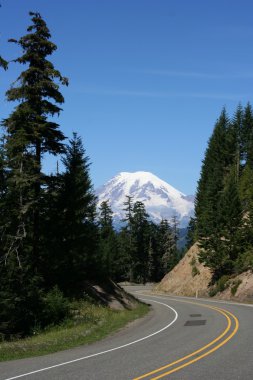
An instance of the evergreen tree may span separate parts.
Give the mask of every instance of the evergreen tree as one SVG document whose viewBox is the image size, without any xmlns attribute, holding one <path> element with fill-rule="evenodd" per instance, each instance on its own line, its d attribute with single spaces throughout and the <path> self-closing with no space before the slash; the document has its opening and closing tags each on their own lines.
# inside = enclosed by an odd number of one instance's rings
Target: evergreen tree
<svg viewBox="0 0 253 380">
<path fill-rule="evenodd" d="M 241 172 L 241 165 L 243 161 L 244 157 L 244 148 L 245 150 L 243 139 L 243 125 L 244 111 L 240 103 L 227 131 L 227 142 L 228 150 L 227 154 L 231 157 L 231 165 L 234 164 L 235 170 L 235 174 L 238 182 Z"/>
<path fill-rule="evenodd" d="M 126 195 L 126 201 L 122 204 L 126 207 L 122 210 L 125 211 L 125 218 L 121 221 L 126 224 L 125 225 L 122 229 L 120 236 L 120 242 L 121 250 L 120 248 L 121 256 L 125 258 L 124 260 L 126 265 L 126 270 L 128 267 L 129 275 L 128 275 L 130 282 L 134 282 L 134 263 L 133 259 L 134 255 L 133 232 L 132 233 L 133 227 L 133 197 Z"/>
<path fill-rule="evenodd" d="M 131 252 L 129 244 L 129 232 L 126 226 L 123 226 L 117 235 L 118 244 L 119 250 L 119 258 L 120 262 L 118 264 L 117 279 L 121 281 L 134 281 L 132 267 L 133 267 L 131 259 Z"/>
<path fill-rule="evenodd" d="M 63 220 L 64 211 L 62 202 L 63 182 L 62 176 L 58 173 L 55 175 L 52 174 L 46 178 L 46 191 L 44 192 L 43 201 L 41 205 L 42 212 L 41 233 L 41 249 L 43 250 L 42 267 L 47 269 L 43 271 L 43 275 L 45 287 L 49 290 L 60 284 L 62 280 L 61 265 L 64 256 L 63 247 L 63 229 L 65 226 Z"/>
<path fill-rule="evenodd" d="M 61 271 L 62 275 L 62 279 L 60 287 L 67 295 L 79 294 L 82 290 L 82 285 L 86 279 L 95 278 L 99 271 L 99 264 L 97 255 L 98 235 L 98 230 L 95 221 L 96 205 L 96 201 L 89 173 L 89 157 L 87 157 L 80 136 L 79 138 L 75 132 L 66 150 L 66 153 L 62 161 L 65 167 L 65 171 L 62 176 L 63 188 L 61 198 L 62 210 L 62 230 L 63 242 L 62 250 L 63 254 Z"/>
<path fill-rule="evenodd" d="M 60 112 L 59 104 L 63 103 L 64 99 L 59 90 L 59 85 L 54 81 L 58 79 L 63 84 L 67 84 L 67 79 L 62 77 L 60 73 L 46 57 L 56 51 L 56 45 L 49 40 L 51 36 L 45 22 L 38 13 L 30 13 L 33 24 L 27 28 L 28 34 L 17 40 L 10 40 L 18 45 L 24 54 L 13 61 L 27 66 L 26 70 L 21 73 L 13 87 L 6 93 L 8 101 L 15 101 L 19 103 L 9 117 L 2 122 L 6 132 L 6 144 L 7 164 L 10 172 L 9 179 L 10 188 L 17 199 L 14 206 L 16 217 L 16 227 L 13 226 L 14 232 L 10 245 L 20 238 L 23 245 L 25 239 L 29 237 L 34 259 L 40 255 L 39 248 L 41 188 L 44 183 L 44 179 L 41 169 L 41 161 L 44 154 L 49 153 L 55 155 L 64 151 L 63 141 L 65 137 L 59 129 L 58 124 L 52 121 L 51 117 Z M 28 232 L 28 225 L 32 227 Z"/>
<path fill-rule="evenodd" d="M 192 217 L 191 217 L 189 221 L 188 227 L 187 229 L 186 246 L 187 249 L 191 249 L 190 248 L 196 241 L 196 219 Z"/>
<path fill-rule="evenodd" d="M 42 205 L 46 183 L 41 168 L 42 156 L 47 153 L 55 155 L 62 152 L 64 148 L 63 142 L 64 136 L 56 123 L 52 121 L 52 116 L 59 114 L 61 109 L 58 105 L 62 104 L 64 100 L 59 90 L 59 85 L 54 81 L 58 80 L 62 84 L 67 84 L 67 81 L 46 57 L 56 51 L 56 45 L 50 41 L 50 32 L 40 14 L 31 12 L 32 25 L 28 27 L 26 35 L 17 40 L 10 40 L 18 45 L 23 54 L 13 61 L 25 65 L 26 69 L 20 75 L 15 83 L 6 94 L 8 101 L 13 101 L 17 103 L 11 115 L 2 122 L 5 132 L 5 167 L 8 174 L 6 180 L 6 190 L 4 200 L 3 217 L 0 222 L 0 229 L 2 233 L 2 258 L 0 264 L 1 283 L 0 288 L 0 324 L 9 334 L 16 333 L 26 333 L 40 320 L 42 297 L 44 282 L 43 275 L 47 269 L 42 267 L 45 261 L 43 257 L 44 253 L 41 244 Z"/>
<path fill-rule="evenodd" d="M 114 280 L 118 280 L 120 277 L 122 268 L 121 267 L 122 263 L 120 259 L 119 253 L 119 249 L 117 237 L 113 227 L 113 221 L 112 217 L 113 213 L 109 205 L 109 201 L 103 201 L 100 206 L 99 222 L 100 230 L 100 253 L 102 257 L 102 263 L 104 275 L 113 279 Z"/>
<path fill-rule="evenodd" d="M 243 153 L 244 151 L 243 159 L 244 159 L 243 163 L 246 164 L 250 165 L 250 166 L 253 170 L 253 111 L 251 105 L 248 103 L 246 107 L 245 107 L 243 120 L 242 133 L 242 143 L 244 148 Z"/>
<path fill-rule="evenodd" d="M 172 221 L 172 226 L 170 225 L 166 219 L 161 221 L 160 228 L 161 238 L 162 248 L 161 246 L 162 251 L 162 255 L 161 259 L 163 267 L 163 274 L 165 274 L 173 269 L 173 268 L 177 263 L 179 260 L 179 255 L 177 247 L 178 234 L 177 223 L 178 225 L 177 220 L 175 216 Z"/>
<path fill-rule="evenodd" d="M 252 187 L 253 179 L 251 163 L 251 154 L 253 160 L 253 116 L 250 104 L 244 109 L 239 105 L 231 122 L 223 112 L 215 127 L 213 134 L 209 142 L 202 168 L 196 200 L 196 236 L 202 249 L 200 255 L 200 260 L 213 271 L 213 282 L 225 274 L 230 274 L 237 270 L 240 260 L 245 251 L 250 252 L 252 245 L 252 214 L 253 194 Z"/>
<path fill-rule="evenodd" d="M 126 201 L 122 204 L 126 207 L 122 210 L 125 211 L 125 219 L 124 217 L 123 222 L 126 222 L 129 230 L 131 230 L 133 217 L 133 206 L 134 208 L 133 201 L 133 197 L 132 197 L 128 195 L 126 197 Z"/>
<path fill-rule="evenodd" d="M 160 245 L 161 247 L 160 240 L 159 226 L 153 222 L 149 222 L 149 236 L 148 257 L 148 280 L 152 282 L 156 282 L 160 281 L 163 275 L 162 268 L 161 259 L 162 253 L 161 255 Z"/>
<path fill-rule="evenodd" d="M 235 261 L 236 261 L 242 247 L 242 236 L 243 232 L 242 227 L 242 214 L 241 203 L 239 197 L 237 177 L 236 169 L 232 168 L 225 185 L 219 203 L 219 213 L 217 213 L 217 217 L 219 228 L 215 236 L 212 234 L 204 240 L 201 241 L 201 245 L 203 249 L 200 254 L 200 260 L 212 270 L 213 276 L 213 281 L 218 280 L 222 275 L 233 273 Z"/>
<path fill-rule="evenodd" d="M 211 234 L 216 234 L 218 228 L 217 219 L 218 208 L 220 195 L 223 189 L 225 176 L 227 175 L 229 171 L 234 158 L 228 155 L 227 133 L 230 123 L 225 110 L 223 110 L 216 124 L 212 135 L 209 141 L 202 167 L 200 179 L 198 185 L 195 203 L 197 237 L 206 239 L 205 238 Z"/>
<path fill-rule="evenodd" d="M 5 161 L 6 160 L 4 146 L 3 139 L 1 139 L 0 142 L 0 221 L 1 219 L 2 223 L 0 223 L 0 229 L 2 227 L 3 229 L 3 221 L 5 213 L 4 212 L 4 201 L 7 189 L 7 173 Z M 2 235 L 0 230 L 0 236 Z"/>
<path fill-rule="evenodd" d="M 246 165 L 243 170 L 240 180 L 239 187 L 239 192 L 243 210 L 245 215 L 249 214 L 253 209 L 253 168 L 250 164 L 246 164 Z"/>
<path fill-rule="evenodd" d="M 138 282 L 146 283 L 148 277 L 148 262 L 149 254 L 148 256 L 149 242 L 149 228 L 148 215 L 146 212 L 145 207 L 143 203 L 139 201 L 135 202 L 133 209 L 132 225 L 133 249 L 132 256 L 134 279 Z"/>
</svg>

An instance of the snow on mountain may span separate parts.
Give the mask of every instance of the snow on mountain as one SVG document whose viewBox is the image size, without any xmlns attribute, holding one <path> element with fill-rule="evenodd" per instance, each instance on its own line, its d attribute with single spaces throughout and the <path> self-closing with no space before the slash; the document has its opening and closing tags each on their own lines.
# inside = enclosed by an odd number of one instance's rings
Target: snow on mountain
<svg viewBox="0 0 253 380">
<path fill-rule="evenodd" d="M 99 200 L 98 204 L 108 200 L 114 214 L 114 221 L 116 225 L 126 216 L 123 210 L 127 195 L 133 197 L 133 202 L 140 201 L 144 203 L 148 214 L 155 223 L 159 223 L 163 219 L 171 220 L 173 216 L 177 216 L 181 228 L 187 226 L 190 216 L 192 216 L 194 212 L 194 197 L 190 196 L 187 196 L 170 185 L 153 174 L 148 172 L 139 171 L 133 173 L 125 172 L 121 172 L 96 191 Z"/>
</svg>

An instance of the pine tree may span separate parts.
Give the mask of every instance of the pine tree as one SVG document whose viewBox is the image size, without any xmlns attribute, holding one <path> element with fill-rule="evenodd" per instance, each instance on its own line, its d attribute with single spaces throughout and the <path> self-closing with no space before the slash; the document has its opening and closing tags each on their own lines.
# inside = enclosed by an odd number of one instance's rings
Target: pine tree
<svg viewBox="0 0 253 380">
<path fill-rule="evenodd" d="M 149 247 L 149 228 L 148 215 L 146 212 L 145 207 L 143 203 L 139 201 L 136 201 L 133 208 L 132 226 L 133 248 L 132 254 L 132 258 L 134 278 L 138 282 L 145 283 L 148 278 L 148 261 L 149 257 L 148 253 Z"/>
<path fill-rule="evenodd" d="M 125 269 L 129 271 L 128 275 L 130 282 L 134 282 L 134 264 L 133 259 L 134 255 L 133 232 L 132 233 L 133 227 L 133 198 L 127 194 L 126 201 L 122 204 L 126 207 L 122 210 L 125 211 L 125 218 L 121 221 L 126 225 L 121 229 L 120 239 L 120 243 L 121 249 L 120 247 L 121 256 L 124 257 Z"/>
<path fill-rule="evenodd" d="M 240 178 L 239 189 L 240 198 L 242 205 L 243 211 L 245 215 L 246 216 L 252 209 L 253 211 L 253 169 L 250 164 L 246 164 L 246 165 L 243 170 L 242 174 Z"/>
<path fill-rule="evenodd" d="M 96 200 L 89 172 L 89 158 L 86 154 L 81 139 L 75 132 L 66 150 L 66 154 L 62 160 L 66 171 L 62 175 L 63 188 L 61 197 L 62 211 L 62 234 L 63 238 L 62 253 L 63 254 L 61 266 L 62 279 L 60 287 L 67 295 L 78 295 L 82 290 L 82 285 L 86 279 L 96 278 L 99 271 L 98 259 L 97 255 L 98 233 L 97 226 L 95 222 L 96 208 Z"/>
<path fill-rule="evenodd" d="M 4 311 L 0 318 L 6 325 L 6 331 L 25 333 L 38 321 L 41 313 L 41 300 L 44 283 L 43 274 L 47 268 L 41 267 L 44 261 L 41 243 L 42 206 L 46 182 L 41 168 L 42 156 L 47 153 L 55 155 L 64 151 L 64 134 L 58 129 L 58 124 L 52 121 L 52 116 L 59 114 L 61 110 L 58 105 L 63 103 L 64 99 L 59 90 L 59 85 L 54 81 L 58 80 L 62 84 L 67 84 L 67 81 L 46 57 L 56 51 L 56 45 L 50 41 L 50 32 L 40 14 L 31 12 L 32 25 L 28 27 L 26 35 L 17 40 L 10 40 L 18 45 L 23 54 L 13 61 L 25 65 L 26 69 L 20 75 L 15 83 L 6 94 L 8 101 L 14 101 L 18 103 L 9 117 L 2 121 L 5 132 L 5 165 L 7 172 L 7 188 L 4 201 L 6 211 L 3 219 L 0 223 L 3 233 L 2 237 L 3 259 L 0 264 L 1 279 L 0 294 L 0 309 Z M 4 219 L 4 230 L 2 224 Z"/>
<path fill-rule="evenodd" d="M 0 229 L 2 225 L 3 227 L 4 211 L 3 213 L 5 195 L 7 190 L 7 173 L 5 161 L 6 159 L 5 154 L 3 138 L 0 141 L 0 220 L 3 222 L 0 222 Z M 1 237 L 1 233 L 0 231 L 0 235 Z"/>
<path fill-rule="evenodd" d="M 211 235 L 202 242 L 202 247 L 203 249 L 200 254 L 200 260 L 212 270 L 214 281 L 219 279 L 222 275 L 231 274 L 234 270 L 234 265 L 242 248 L 242 236 L 243 232 L 242 219 L 242 212 L 241 203 L 239 197 L 237 177 L 237 172 L 236 168 L 232 168 L 230 173 L 226 180 L 226 183 L 219 202 L 219 212 L 217 213 L 217 217 L 219 228 L 217 231 L 216 235 Z"/>
<path fill-rule="evenodd" d="M 231 123 L 230 124 L 227 131 L 227 153 L 231 158 L 231 165 L 235 164 L 234 165 L 235 169 L 235 173 L 238 182 L 241 172 L 241 165 L 243 161 L 244 157 L 244 148 L 245 150 L 243 139 L 243 125 L 244 111 L 240 103 L 236 111 Z"/>
<path fill-rule="evenodd" d="M 52 121 L 51 117 L 59 114 L 61 110 L 57 104 L 61 104 L 65 101 L 59 90 L 59 85 L 54 81 L 58 79 L 63 84 L 67 84 L 67 81 L 46 57 L 56 51 L 56 45 L 49 40 L 51 36 L 45 22 L 39 14 L 30 12 L 33 24 L 27 28 L 28 34 L 17 40 L 9 40 L 15 43 L 22 49 L 23 55 L 13 61 L 28 66 L 26 70 L 21 73 L 16 83 L 6 94 L 8 101 L 15 101 L 19 103 L 9 117 L 2 122 L 6 132 L 6 147 L 8 163 L 10 174 L 10 182 L 14 192 L 16 191 L 18 201 L 15 205 L 15 210 L 18 210 L 16 232 L 13 237 L 14 241 L 19 235 L 24 240 L 28 233 L 26 229 L 28 224 L 33 224 L 31 241 L 34 257 L 39 256 L 39 239 L 40 217 L 39 213 L 41 194 L 41 188 L 43 184 L 43 175 L 41 169 L 42 156 L 46 153 L 55 155 L 64 151 L 63 141 L 65 137 L 59 129 L 58 124 Z"/>
<path fill-rule="evenodd" d="M 178 235 L 178 231 L 177 227 L 178 223 L 175 216 L 172 221 L 172 225 L 170 225 L 166 219 L 162 221 L 160 225 L 161 245 L 161 249 L 162 255 L 161 259 L 163 270 L 163 275 L 172 270 L 179 260 L 179 255 L 177 247 Z"/>
<path fill-rule="evenodd" d="M 244 164 L 248 164 L 253 170 L 253 111 L 251 105 L 248 103 L 244 110 L 243 124 L 242 129 L 242 143 L 244 148 L 243 152 L 244 152 L 243 158 L 244 160 Z"/>
<path fill-rule="evenodd" d="M 149 235 L 148 257 L 148 280 L 152 282 L 156 282 L 160 281 L 163 275 L 162 269 L 161 258 L 162 255 L 160 251 L 160 241 L 159 226 L 153 222 L 149 222 L 149 231 L 148 235 Z"/>
<path fill-rule="evenodd" d="M 114 280 L 118 280 L 119 277 L 120 279 L 122 267 L 121 259 L 119 253 L 119 249 L 117 237 L 113 227 L 113 221 L 112 217 L 113 213 L 109 205 L 109 201 L 103 201 L 100 206 L 99 211 L 100 211 L 99 215 L 100 237 L 100 253 L 102 257 L 102 263 L 104 276 L 112 278 Z"/>
<path fill-rule="evenodd" d="M 196 214 L 197 236 L 201 247 L 200 260 L 213 271 L 213 281 L 215 281 L 225 274 L 230 274 L 234 272 L 236 263 L 240 254 L 244 251 L 246 243 L 247 228 L 249 227 L 250 219 L 249 207 L 252 195 L 250 190 L 252 181 L 251 176 L 250 163 L 251 147 L 250 149 L 251 133 L 252 113 L 250 104 L 244 109 L 239 105 L 231 123 L 224 113 L 224 110 L 216 125 L 213 134 L 209 142 L 208 147 L 202 169 L 196 201 Z"/>
<path fill-rule="evenodd" d="M 186 246 L 187 249 L 191 249 L 190 248 L 196 241 L 196 219 L 192 217 L 191 217 L 189 221 L 189 223 L 187 229 Z"/>
<path fill-rule="evenodd" d="M 43 249 L 42 268 L 47 268 L 43 271 L 44 285 L 47 290 L 53 289 L 53 288 L 61 283 L 62 275 L 60 268 L 60 265 L 62 261 L 63 253 L 63 246 L 62 242 L 64 238 L 62 230 L 66 226 L 63 226 L 63 207 L 62 202 L 63 180 L 62 176 L 59 172 L 54 175 L 52 174 L 46 178 L 46 191 L 44 192 L 43 201 L 41 205 L 43 212 L 41 224 L 41 236 L 40 241 L 42 251 Z"/>
</svg>

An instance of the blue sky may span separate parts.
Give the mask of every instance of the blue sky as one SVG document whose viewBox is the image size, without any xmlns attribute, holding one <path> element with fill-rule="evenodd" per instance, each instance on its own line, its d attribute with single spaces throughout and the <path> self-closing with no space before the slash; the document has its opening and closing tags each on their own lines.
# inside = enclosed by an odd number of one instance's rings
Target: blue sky
<svg viewBox="0 0 253 380">
<path fill-rule="evenodd" d="M 28 11 L 39 11 L 45 19 L 52 34 L 52 39 L 58 46 L 57 52 L 49 58 L 70 81 L 69 87 L 61 89 L 66 99 L 58 121 L 67 137 L 75 131 L 82 136 L 86 150 L 92 163 L 89 173 L 96 188 L 121 171 L 150 171 L 185 193 L 190 195 L 195 192 L 204 153 L 215 122 L 224 105 L 231 116 L 240 101 L 244 106 L 248 101 L 252 102 L 253 80 L 253 25 L 252 21 L 253 5 L 252 0 L 214 0 L 210 1 L 196 0 L 5 0 L 0 0 L 0 52 L 6 59 L 12 59 L 21 54 L 17 46 L 7 43 L 7 38 L 18 38 L 24 34 L 30 22 Z M 1 118 L 8 115 L 14 105 L 6 103 L 4 94 L 20 71 L 19 65 L 12 65 L 7 73 L 1 71 L 0 84 L 0 100 Z M 47 158 L 45 166 L 48 171 L 54 171 L 56 166 L 53 159 Z"/>
</svg>

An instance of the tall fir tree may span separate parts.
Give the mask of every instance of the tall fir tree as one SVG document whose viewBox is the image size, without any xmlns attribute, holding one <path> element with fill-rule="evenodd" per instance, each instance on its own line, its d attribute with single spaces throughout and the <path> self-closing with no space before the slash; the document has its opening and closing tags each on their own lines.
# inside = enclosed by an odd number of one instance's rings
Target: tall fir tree
<svg viewBox="0 0 253 380">
<path fill-rule="evenodd" d="M 196 223 L 197 234 L 198 238 L 205 238 L 211 234 L 216 234 L 218 226 L 217 225 L 218 201 L 224 185 L 224 178 L 230 170 L 230 165 L 233 160 L 234 159 L 227 154 L 228 143 L 227 145 L 227 133 L 230 122 L 225 110 L 223 110 L 216 124 L 212 135 L 209 141 L 202 167 L 200 179 L 198 185 L 195 203 Z"/>
<path fill-rule="evenodd" d="M 177 248 L 178 234 L 178 229 L 177 227 L 178 223 L 176 217 L 173 217 L 171 226 L 166 219 L 162 220 L 160 224 L 161 244 L 162 255 L 161 259 L 163 270 L 163 274 L 165 274 L 173 269 L 179 260 L 179 253 Z"/>
<path fill-rule="evenodd" d="M 100 206 L 99 211 L 99 221 L 100 249 L 100 253 L 102 261 L 103 273 L 105 277 L 109 277 L 114 280 L 120 279 L 122 267 L 120 266 L 122 265 L 121 258 L 119 254 L 119 248 L 117 236 L 115 231 L 113 227 L 113 213 L 109 205 L 109 201 L 103 201 Z"/>
<path fill-rule="evenodd" d="M 81 139 L 75 132 L 67 147 L 63 162 L 65 170 L 62 176 L 63 187 L 61 196 L 62 212 L 62 234 L 63 238 L 62 249 L 62 258 L 60 271 L 62 275 L 60 287 L 67 295 L 78 295 L 83 289 L 84 282 L 89 279 L 96 278 L 99 272 L 98 243 L 98 230 L 95 222 L 96 210 L 96 200 L 89 172 L 89 158 L 86 154 Z"/>
<path fill-rule="evenodd" d="M 223 110 L 220 118 L 216 124 L 213 134 L 209 142 L 202 168 L 201 176 L 199 181 L 196 202 L 196 219 L 194 235 L 198 241 L 201 248 L 200 260 L 213 271 L 213 281 L 218 280 L 221 276 L 231 274 L 239 270 L 244 252 L 247 251 L 247 257 L 251 257 L 253 222 L 252 224 L 253 186 L 253 115 L 251 106 L 249 103 L 244 109 L 239 105 L 233 118 L 230 123 Z"/>
<path fill-rule="evenodd" d="M 244 149 L 243 150 L 244 154 L 243 156 L 244 162 L 243 160 L 244 165 L 248 164 L 253 170 L 253 113 L 252 106 L 248 103 L 244 110 L 243 124 L 242 129 L 242 141 Z"/>
<path fill-rule="evenodd" d="M 148 265 L 149 255 L 148 253 L 150 245 L 149 230 L 148 214 L 146 212 L 145 206 L 141 201 L 136 201 L 133 208 L 132 227 L 133 246 L 132 257 L 134 279 L 139 282 L 145 283 L 148 278 Z"/>
<path fill-rule="evenodd" d="M 39 13 L 30 13 L 32 25 L 28 27 L 26 35 L 17 40 L 10 40 L 18 45 L 23 54 L 12 62 L 23 64 L 26 68 L 19 76 L 16 82 L 6 93 L 7 100 L 18 103 L 11 114 L 2 123 L 5 133 L 5 150 L 7 175 L 7 189 L 5 199 L 5 216 L 0 222 L 0 228 L 3 232 L 2 243 L 4 260 L 1 261 L 0 309 L 5 311 L 0 317 L 8 326 L 7 331 L 28 331 L 38 318 L 40 313 L 41 293 L 43 286 L 43 273 L 46 269 L 42 267 L 44 253 L 41 247 L 41 204 L 44 194 L 42 190 L 45 185 L 45 178 L 42 172 L 41 165 L 43 155 L 47 153 L 55 155 L 64 151 L 64 134 L 58 129 L 58 124 L 52 121 L 52 117 L 59 114 L 61 110 L 58 105 L 62 104 L 64 99 L 59 90 L 58 80 L 60 84 L 67 84 L 67 81 L 46 57 L 56 51 L 56 45 L 50 41 L 50 33 L 45 22 Z M 13 315 L 12 308 L 17 312 Z M 9 316 L 9 323 L 5 322 Z"/>
<path fill-rule="evenodd" d="M 124 206 L 123 211 L 125 211 L 125 218 L 121 221 L 124 223 L 124 227 L 122 229 L 120 236 L 120 244 L 121 248 L 120 250 L 122 257 L 124 257 L 126 272 L 128 269 L 128 277 L 131 282 L 135 281 L 134 280 L 134 264 L 133 260 L 134 254 L 133 231 L 133 199 L 131 196 L 127 195 L 124 203 L 123 204 Z"/>
<path fill-rule="evenodd" d="M 58 79 L 63 84 L 67 84 L 67 81 L 46 57 L 56 50 L 56 45 L 49 40 L 51 36 L 46 24 L 39 13 L 31 13 L 32 25 L 27 28 L 28 33 L 18 40 L 10 39 L 22 49 L 23 54 L 13 61 L 27 66 L 26 70 L 22 72 L 13 86 L 6 94 L 8 101 L 15 101 L 19 103 L 9 117 L 2 122 L 6 135 L 6 148 L 8 165 L 10 172 L 9 181 L 18 198 L 15 204 L 17 219 L 16 233 L 13 238 L 14 240 L 22 234 L 28 236 L 26 225 L 33 225 L 29 232 L 34 258 L 39 255 L 40 202 L 41 198 L 41 188 L 44 183 L 41 165 L 43 155 L 47 153 L 55 155 L 64 151 L 63 141 L 65 137 L 59 129 L 58 124 L 52 121 L 51 117 L 60 113 L 61 109 L 57 104 L 62 104 L 64 99 L 59 90 L 59 85 L 54 81 Z"/>
<path fill-rule="evenodd" d="M 216 232 L 216 235 L 210 234 L 201 244 L 203 249 L 200 254 L 200 261 L 210 268 L 213 274 L 213 281 L 218 280 L 223 275 L 231 274 L 234 270 L 234 266 L 240 252 L 242 245 L 243 226 L 242 223 L 242 211 L 238 188 L 237 173 L 236 167 L 232 167 L 229 175 L 226 180 L 226 182 L 219 201 L 219 212 L 217 212 L 217 223 L 219 227 Z"/>
</svg>

